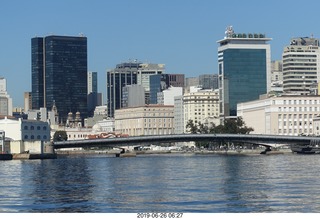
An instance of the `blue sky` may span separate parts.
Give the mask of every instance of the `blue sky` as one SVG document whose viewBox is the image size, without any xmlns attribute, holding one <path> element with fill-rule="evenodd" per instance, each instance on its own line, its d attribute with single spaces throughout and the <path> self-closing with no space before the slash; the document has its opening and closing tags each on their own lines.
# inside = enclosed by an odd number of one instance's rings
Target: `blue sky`
<svg viewBox="0 0 320 219">
<path fill-rule="evenodd" d="M 0 43 L 0 76 L 7 78 L 7 89 L 13 100 L 13 105 L 23 107 L 23 92 L 31 90 L 31 38 L 35 36 L 58 35 L 78 35 L 82 32 L 88 39 L 88 71 L 98 71 L 98 90 L 105 94 L 105 74 L 107 69 L 114 68 L 116 64 L 129 60 L 137 59 L 143 62 L 166 64 L 166 73 L 184 73 L 188 78 L 201 74 L 217 72 L 217 41 L 224 37 L 225 28 L 231 24 L 236 32 L 243 33 L 263 33 L 274 40 L 270 42 L 272 60 L 281 59 L 281 54 L 284 46 L 288 45 L 291 37 L 309 36 L 313 34 L 315 38 L 320 38 L 320 15 L 319 11 L 320 1 L 312 0 L 305 3 L 301 1 L 286 1 L 270 0 L 266 1 L 240 0 L 217 1 L 211 0 L 88 0 L 27 0 L 0 0 L 0 26 L 1 30 Z"/>
</svg>

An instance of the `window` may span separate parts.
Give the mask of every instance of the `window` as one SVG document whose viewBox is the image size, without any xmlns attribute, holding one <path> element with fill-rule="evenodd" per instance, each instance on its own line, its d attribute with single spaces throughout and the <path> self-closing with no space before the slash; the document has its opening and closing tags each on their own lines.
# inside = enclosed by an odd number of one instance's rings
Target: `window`
<svg viewBox="0 0 320 219">
<path fill-rule="evenodd" d="M 39 141 L 41 139 L 40 135 L 38 135 L 37 138 Z M 40 128 L 40 127 L 39 126 L 39 128 Z"/>
<path fill-rule="evenodd" d="M 31 135 L 31 139 L 34 139 L 34 135 Z"/>
<path fill-rule="evenodd" d="M 41 129 L 40 126 L 37 126 L 37 130 L 40 130 Z"/>
<path fill-rule="evenodd" d="M 28 126 L 25 125 L 24 128 L 24 130 L 28 130 Z"/>
<path fill-rule="evenodd" d="M 47 127 L 45 126 L 44 125 L 43 130 L 47 130 Z"/>
<path fill-rule="evenodd" d="M 34 126 L 31 126 L 30 129 L 33 130 L 34 130 Z"/>
<path fill-rule="evenodd" d="M 25 134 L 24 139 L 28 139 L 28 135 L 26 135 Z"/>
</svg>

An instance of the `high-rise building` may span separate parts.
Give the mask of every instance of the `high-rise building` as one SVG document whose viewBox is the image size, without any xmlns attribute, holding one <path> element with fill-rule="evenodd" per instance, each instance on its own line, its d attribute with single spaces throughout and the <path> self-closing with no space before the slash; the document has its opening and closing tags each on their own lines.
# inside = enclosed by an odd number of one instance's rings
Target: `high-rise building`
<svg viewBox="0 0 320 219">
<path fill-rule="evenodd" d="M 7 88 L 6 79 L 2 77 L 0 77 L 0 115 L 7 115 L 12 116 L 13 114 L 12 102 L 12 98 L 10 98 L 10 96 L 7 92 Z"/>
<path fill-rule="evenodd" d="M 218 89 L 218 75 L 216 74 L 201 74 L 203 75 L 199 75 L 199 85 L 204 89 Z"/>
<path fill-rule="evenodd" d="M 127 85 L 124 87 L 122 89 L 123 96 L 122 97 L 122 106 L 123 108 L 132 107 L 144 106 L 145 104 L 145 93 L 144 88 L 140 85 L 135 84 L 133 85 Z"/>
<path fill-rule="evenodd" d="M 219 92 L 217 88 L 216 90 L 210 89 L 206 89 L 204 90 L 199 87 L 191 87 L 190 92 L 183 95 L 183 100 L 182 98 L 183 103 L 184 117 L 184 126 L 183 124 L 184 131 L 182 131 L 186 134 L 187 130 L 186 126 L 189 120 L 191 120 L 196 124 L 200 124 L 198 123 L 204 124 L 208 126 L 212 123 L 219 126 Z"/>
<path fill-rule="evenodd" d="M 314 38 L 302 37 L 300 38 L 295 38 L 291 39 L 290 45 L 285 47 L 283 53 L 282 57 L 283 61 L 283 88 L 284 92 L 288 93 L 301 94 L 308 94 L 310 91 L 310 86 L 315 83 L 319 82 L 320 78 L 320 57 L 319 40 Z"/>
<path fill-rule="evenodd" d="M 97 72 L 91 72 L 89 71 L 87 75 L 87 80 L 88 86 L 87 84 L 88 89 L 87 94 L 88 94 L 87 99 L 88 117 L 93 116 L 94 112 L 96 106 L 101 106 L 102 104 L 102 93 L 98 93 L 98 83 Z"/>
<path fill-rule="evenodd" d="M 29 109 L 32 109 L 32 96 L 31 92 L 24 92 L 24 112 L 28 112 Z"/>
<path fill-rule="evenodd" d="M 87 86 L 88 89 L 87 94 L 94 93 L 98 93 L 98 85 L 97 72 L 91 72 L 89 71 L 87 75 L 88 79 L 87 77 L 88 88 Z"/>
<path fill-rule="evenodd" d="M 157 104 L 164 105 L 174 105 L 174 98 L 175 96 L 179 96 L 183 95 L 183 87 L 175 87 L 171 86 L 167 89 L 162 91 L 163 92 L 158 92 L 157 97 Z"/>
<path fill-rule="evenodd" d="M 137 72 L 137 84 L 139 84 L 143 86 L 145 90 L 145 102 L 146 104 L 150 104 L 150 76 L 153 75 L 160 75 L 164 73 L 165 65 L 163 64 L 152 64 L 146 63 L 148 64 L 140 64 L 139 68 Z"/>
<path fill-rule="evenodd" d="M 254 100 L 259 98 L 259 95 L 265 94 L 270 91 L 271 83 L 271 63 L 270 46 L 267 42 L 271 40 L 271 38 L 266 38 L 264 34 L 252 34 L 234 33 L 233 28 L 228 26 L 225 38 L 218 41 L 219 45 L 218 50 L 219 84 L 220 96 L 220 117 L 237 116 L 237 104 L 243 102 Z"/>
<path fill-rule="evenodd" d="M 157 99 L 157 95 L 158 93 L 163 91 L 171 86 L 176 87 L 184 87 L 184 74 L 155 74 L 149 76 L 150 80 L 150 104 L 158 104 Z"/>
<path fill-rule="evenodd" d="M 119 64 L 116 65 L 116 68 L 107 71 L 107 77 L 106 75 L 107 85 L 107 89 L 106 89 L 108 112 L 108 117 L 114 117 L 115 110 L 121 108 L 122 100 L 122 88 L 127 85 L 136 84 L 137 84 L 137 72 L 141 63 L 135 61 L 133 62 L 127 62 Z"/>
<path fill-rule="evenodd" d="M 60 36 L 50 35 L 52 36 L 40 37 L 31 38 L 32 50 L 32 109 L 39 109 L 43 107 L 48 109 L 52 108 L 54 101 L 59 111 L 59 117 L 62 122 L 66 122 L 69 111 L 76 115 L 76 112 L 80 112 L 83 119 L 87 116 L 87 38 L 83 36 L 78 37 L 72 36 Z"/>
</svg>

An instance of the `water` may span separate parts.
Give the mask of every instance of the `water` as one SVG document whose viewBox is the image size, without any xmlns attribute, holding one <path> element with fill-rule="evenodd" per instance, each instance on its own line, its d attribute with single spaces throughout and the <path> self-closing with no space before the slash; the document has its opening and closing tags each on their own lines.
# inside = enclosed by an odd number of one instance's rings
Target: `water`
<svg viewBox="0 0 320 219">
<path fill-rule="evenodd" d="M 138 156 L 134 158 L 116 158 L 105 155 L 77 156 L 62 157 L 55 160 L 17 160 L 0 162 L 0 212 L 92 212 L 113 213 L 164 212 L 207 213 L 215 213 L 238 212 L 242 213 L 261 212 L 310 212 L 320 212 L 320 181 L 319 177 L 320 155 L 304 155 L 286 154 L 288 155 L 256 156 L 185 155 L 152 155 Z"/>
</svg>

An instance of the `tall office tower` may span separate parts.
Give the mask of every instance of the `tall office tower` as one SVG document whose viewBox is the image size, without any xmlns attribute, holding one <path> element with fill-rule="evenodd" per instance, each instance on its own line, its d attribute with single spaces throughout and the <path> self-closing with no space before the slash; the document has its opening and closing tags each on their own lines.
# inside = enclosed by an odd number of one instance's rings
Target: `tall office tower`
<svg viewBox="0 0 320 219">
<path fill-rule="evenodd" d="M 87 75 L 88 79 L 87 77 L 88 89 L 87 94 L 93 93 L 97 93 L 98 91 L 97 72 L 91 72 L 89 71 Z"/>
<path fill-rule="evenodd" d="M 299 38 L 295 38 L 291 39 L 290 45 L 285 47 L 282 55 L 283 63 L 283 88 L 284 92 L 290 93 L 301 94 L 306 94 L 310 92 L 310 86 L 314 83 L 319 82 L 320 74 L 320 57 L 319 40 L 314 38 L 303 37 Z"/>
<path fill-rule="evenodd" d="M 218 75 L 216 74 L 201 74 L 203 75 L 199 75 L 199 85 L 204 89 L 218 89 Z"/>
<path fill-rule="evenodd" d="M 218 41 L 219 45 L 218 50 L 219 83 L 220 101 L 220 115 L 222 118 L 230 116 L 237 116 L 237 104 L 239 103 L 258 99 L 260 95 L 268 93 L 270 91 L 271 83 L 271 64 L 270 45 L 266 43 L 272 39 L 270 38 L 266 38 L 264 34 L 235 34 L 232 27 L 228 27 L 227 29 L 225 38 Z"/>
<path fill-rule="evenodd" d="M 66 122 L 69 111 L 76 115 L 76 112 L 80 112 L 83 119 L 87 116 L 87 38 L 83 36 L 78 37 L 70 36 L 58 36 L 53 35 L 45 37 L 36 37 L 31 39 L 32 49 L 32 109 L 39 109 L 43 107 L 48 109 L 52 108 L 54 101 L 59 113 L 59 118 L 64 122 Z"/>
<path fill-rule="evenodd" d="M 88 89 L 87 94 L 87 100 L 88 116 L 90 117 L 94 115 L 94 111 L 96 107 L 97 106 L 101 106 L 102 104 L 102 94 L 100 93 L 98 93 L 98 83 L 97 72 L 91 72 L 89 71 L 87 75 L 87 80 L 88 86 L 87 84 Z"/>
<path fill-rule="evenodd" d="M 164 73 L 165 65 L 163 64 L 140 64 L 139 68 L 137 72 L 137 84 L 139 84 L 143 86 L 145 90 L 145 104 L 150 104 L 150 76 L 152 75 L 156 75 L 160 74 L 160 75 Z"/>
<path fill-rule="evenodd" d="M 141 63 L 135 61 L 133 62 L 127 62 L 119 64 L 117 64 L 115 69 L 108 70 L 106 78 L 107 82 L 106 81 L 107 87 L 106 91 L 107 99 L 108 113 L 108 117 L 114 117 L 115 110 L 121 108 L 122 100 L 122 88 L 127 85 L 136 84 L 137 84 L 137 72 Z"/>
<path fill-rule="evenodd" d="M 12 98 L 10 98 L 10 96 L 7 92 L 7 87 L 6 80 L 4 77 L 0 77 L 0 115 L 7 115 L 12 116 L 13 112 L 12 105 Z"/>
</svg>

